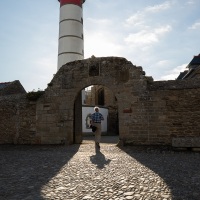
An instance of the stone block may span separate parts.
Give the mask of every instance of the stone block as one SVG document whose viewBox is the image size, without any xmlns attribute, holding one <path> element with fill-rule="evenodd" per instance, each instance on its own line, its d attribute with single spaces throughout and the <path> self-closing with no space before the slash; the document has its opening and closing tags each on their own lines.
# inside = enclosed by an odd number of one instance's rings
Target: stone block
<svg viewBox="0 0 200 200">
<path fill-rule="evenodd" d="M 59 133 L 59 131 L 60 127 L 52 126 L 54 127 L 50 127 L 50 132 L 48 133 L 58 135 Z"/>
<path fill-rule="evenodd" d="M 200 148 L 192 148 L 192 151 L 199 152 L 200 152 Z"/>
<path fill-rule="evenodd" d="M 47 134 L 50 130 L 50 127 L 45 124 L 47 123 L 38 123 L 37 128 L 37 133 L 39 130 L 40 133 L 44 132 L 45 133 L 46 132 Z"/>
<path fill-rule="evenodd" d="M 191 147 L 198 148 L 196 147 L 200 148 L 200 137 L 183 137 L 179 138 L 172 138 L 172 146 L 175 147 L 188 147 L 186 148 Z"/>
<path fill-rule="evenodd" d="M 53 137 L 41 137 L 41 144 L 67 144 L 70 142 L 66 141 L 66 138 L 56 137 L 57 138 Z"/>
</svg>

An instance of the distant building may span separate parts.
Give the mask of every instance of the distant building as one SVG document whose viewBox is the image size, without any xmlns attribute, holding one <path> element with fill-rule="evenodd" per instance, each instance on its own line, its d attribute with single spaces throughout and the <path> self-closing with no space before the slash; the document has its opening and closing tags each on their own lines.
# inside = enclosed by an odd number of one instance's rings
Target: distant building
<svg viewBox="0 0 200 200">
<path fill-rule="evenodd" d="M 196 78 L 200 78 L 200 53 L 198 56 L 194 56 L 190 63 L 189 63 L 187 67 L 188 69 L 189 70 L 184 70 L 186 71 L 180 73 L 180 75 L 176 78 L 179 79 L 187 79 Z"/>
<path fill-rule="evenodd" d="M 21 84 L 19 80 L 14 80 L 16 81 L 8 82 L 0 82 L 0 96 L 10 95 L 19 94 L 25 94 L 26 92 L 24 88 Z"/>
</svg>

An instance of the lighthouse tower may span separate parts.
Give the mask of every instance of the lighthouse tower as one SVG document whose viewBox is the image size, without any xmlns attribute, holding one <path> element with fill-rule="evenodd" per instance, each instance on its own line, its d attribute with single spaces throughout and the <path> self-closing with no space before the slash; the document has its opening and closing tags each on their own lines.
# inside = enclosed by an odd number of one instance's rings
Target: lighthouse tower
<svg viewBox="0 0 200 200">
<path fill-rule="evenodd" d="M 59 36 L 58 57 L 58 64 L 57 69 L 59 70 L 61 66 L 69 62 L 77 60 L 80 60 L 84 58 L 84 52 L 83 31 L 83 17 L 82 4 L 86 1 L 84 0 L 58 0 L 60 3 L 60 11 L 59 32 Z"/>
</svg>

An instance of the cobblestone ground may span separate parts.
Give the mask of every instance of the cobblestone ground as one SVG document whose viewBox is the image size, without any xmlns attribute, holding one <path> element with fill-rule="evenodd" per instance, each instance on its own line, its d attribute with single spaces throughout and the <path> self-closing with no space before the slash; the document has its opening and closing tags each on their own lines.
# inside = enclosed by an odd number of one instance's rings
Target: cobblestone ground
<svg viewBox="0 0 200 200">
<path fill-rule="evenodd" d="M 126 200 L 130 199 L 145 200 L 200 200 L 200 153 L 190 152 L 174 152 L 168 148 L 148 147 L 127 147 L 119 148 L 112 142 L 117 138 L 113 137 L 104 137 L 100 151 L 94 148 L 94 142 L 88 138 L 81 145 L 63 146 L 21 146 L 4 145 L 0 146 L 0 200 L 40 200 L 44 199 L 89 200 Z"/>
</svg>

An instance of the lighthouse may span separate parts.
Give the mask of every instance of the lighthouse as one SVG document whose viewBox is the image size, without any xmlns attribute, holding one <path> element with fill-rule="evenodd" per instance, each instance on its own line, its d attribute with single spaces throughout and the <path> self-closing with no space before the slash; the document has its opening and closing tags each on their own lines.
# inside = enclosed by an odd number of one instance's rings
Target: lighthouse
<svg viewBox="0 0 200 200">
<path fill-rule="evenodd" d="M 77 60 L 82 60 L 84 57 L 84 48 L 83 27 L 83 13 L 82 6 L 85 1 L 86 0 L 58 0 L 60 3 L 60 11 L 59 30 L 59 34 L 58 55 L 58 64 L 57 69 L 59 70 L 61 66 L 69 62 Z"/>
</svg>

